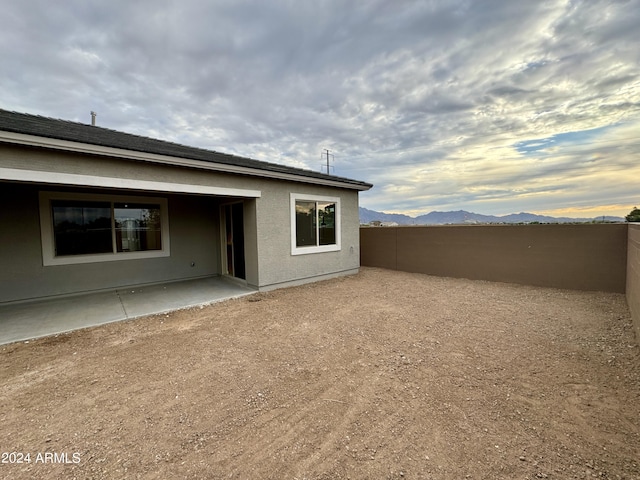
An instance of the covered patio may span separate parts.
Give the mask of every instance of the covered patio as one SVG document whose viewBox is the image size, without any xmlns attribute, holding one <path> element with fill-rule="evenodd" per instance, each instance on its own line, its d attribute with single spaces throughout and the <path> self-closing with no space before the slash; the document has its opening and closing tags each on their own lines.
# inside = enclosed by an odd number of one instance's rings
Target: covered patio
<svg viewBox="0 0 640 480">
<path fill-rule="evenodd" d="M 37 338 L 89 327 L 197 306 L 209 304 L 254 293 L 256 290 L 226 278 L 218 276 L 144 286 L 140 286 L 28 301 L 0 305 L 0 345 Z"/>
</svg>

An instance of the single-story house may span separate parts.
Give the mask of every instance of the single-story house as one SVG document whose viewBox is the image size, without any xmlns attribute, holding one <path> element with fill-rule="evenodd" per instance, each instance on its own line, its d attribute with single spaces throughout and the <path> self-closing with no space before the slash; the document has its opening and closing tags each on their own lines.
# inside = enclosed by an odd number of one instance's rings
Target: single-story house
<svg viewBox="0 0 640 480">
<path fill-rule="evenodd" d="M 360 262 L 358 193 L 373 187 L 369 183 L 134 135 L 92 125 L 0 110 L 0 303 L 215 276 L 227 276 L 256 289 L 266 290 L 358 272 Z"/>
</svg>

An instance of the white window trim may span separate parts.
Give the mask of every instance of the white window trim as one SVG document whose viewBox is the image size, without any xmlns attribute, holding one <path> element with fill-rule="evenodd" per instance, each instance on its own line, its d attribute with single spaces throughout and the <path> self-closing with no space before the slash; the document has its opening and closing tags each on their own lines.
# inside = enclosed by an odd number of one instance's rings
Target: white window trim
<svg viewBox="0 0 640 480">
<path fill-rule="evenodd" d="M 166 198 L 81 193 L 51 192 L 39 192 L 39 199 L 42 254 L 43 266 L 52 266 L 103 262 L 165 257 L 170 256 L 170 242 L 168 212 L 168 203 Z M 119 252 L 83 255 L 71 255 L 56 257 L 53 224 L 53 215 L 51 205 L 51 200 L 71 200 L 104 201 L 113 203 L 130 202 L 160 204 L 160 209 L 162 244 L 162 250 L 155 250 L 131 252 Z"/>
<path fill-rule="evenodd" d="M 291 219 L 290 223 L 291 233 L 291 255 L 298 255 L 320 253 L 337 251 L 341 251 L 341 206 L 339 197 L 335 197 L 312 195 L 297 193 L 290 193 L 290 203 Z M 336 207 L 335 231 L 336 243 L 329 245 L 307 246 L 298 247 L 296 236 L 296 211 L 295 209 L 296 201 L 303 201 L 326 202 L 335 203 Z"/>
</svg>

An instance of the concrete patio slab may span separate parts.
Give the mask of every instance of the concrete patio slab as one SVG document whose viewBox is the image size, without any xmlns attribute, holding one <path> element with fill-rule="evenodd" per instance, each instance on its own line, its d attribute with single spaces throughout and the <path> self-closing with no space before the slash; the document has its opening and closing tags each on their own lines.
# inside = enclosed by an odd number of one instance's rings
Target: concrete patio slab
<svg viewBox="0 0 640 480">
<path fill-rule="evenodd" d="M 137 288 L 118 289 L 117 293 L 128 319 L 153 314 L 161 313 L 191 306 L 211 303 L 256 292 L 251 288 L 237 284 L 219 277 L 183 281 Z"/>
<path fill-rule="evenodd" d="M 4 344 L 27 340 L 128 319 L 202 305 L 255 293 L 255 290 L 220 277 L 208 278 L 168 283 L 142 287 L 123 288 L 115 290 L 10 304 L 0 305 L 0 344 Z"/>
</svg>

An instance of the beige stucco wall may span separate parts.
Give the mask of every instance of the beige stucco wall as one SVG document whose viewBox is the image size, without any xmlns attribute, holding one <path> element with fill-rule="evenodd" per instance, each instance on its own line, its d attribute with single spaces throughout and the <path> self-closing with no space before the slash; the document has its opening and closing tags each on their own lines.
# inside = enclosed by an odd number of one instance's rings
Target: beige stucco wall
<svg viewBox="0 0 640 480">
<path fill-rule="evenodd" d="M 636 338 L 640 344 L 640 224 L 630 224 L 628 230 L 627 257 L 627 272 L 626 295 L 628 305 L 630 309 L 636 333 Z"/>
<path fill-rule="evenodd" d="M 358 196 L 356 192 L 347 190 L 277 181 L 261 182 L 262 197 L 257 200 L 257 212 L 260 288 L 271 288 L 291 282 L 298 283 L 317 276 L 324 276 L 348 272 L 359 268 L 359 231 Z M 341 201 L 341 221 L 342 239 L 340 251 L 291 256 L 291 228 L 290 193 L 339 197 Z"/>
<path fill-rule="evenodd" d="M 578 225 L 515 225 L 396 227 L 362 228 L 361 233 L 362 265 L 388 268 L 434 275 L 486 280 L 571 289 L 607 291 L 625 293 L 627 261 L 627 226 L 623 224 L 582 224 Z"/>
<path fill-rule="evenodd" d="M 260 198 L 244 198 L 245 255 L 247 284 L 257 288 L 266 289 L 357 271 L 359 264 L 359 240 L 358 195 L 354 190 L 317 186 L 311 184 L 205 171 L 195 169 L 102 157 L 13 146 L 0 145 L 0 167 L 122 178 L 262 191 Z M 59 191 L 58 187 L 41 185 L 10 193 L 3 187 L 11 184 L 6 183 L 2 186 L 11 202 L 25 202 L 20 214 L 14 218 L 0 219 L 0 225 L 6 235 L 14 221 L 29 218 L 29 228 L 20 230 L 30 247 L 29 251 L 15 252 L 15 263 L 12 268 L 24 281 L 9 294 L 0 295 L 0 302 L 27 295 L 37 295 L 67 293 L 71 287 L 39 288 L 27 284 L 44 274 L 47 279 L 41 284 L 52 283 L 56 275 L 66 277 L 64 284 L 100 288 L 96 285 L 84 284 L 81 279 L 90 274 L 91 266 L 65 266 L 56 270 L 38 269 L 35 264 L 41 261 L 37 204 L 37 191 Z M 340 196 L 342 216 L 342 247 L 341 251 L 291 256 L 290 192 L 314 195 Z M 170 225 L 173 259 L 175 243 L 176 255 L 181 251 L 174 238 L 188 237 L 184 252 L 192 252 L 211 247 L 213 257 L 207 260 L 208 267 L 201 274 L 220 274 L 220 258 L 219 204 L 235 199 L 194 195 L 172 195 L 170 203 Z M 170 275 L 159 266 L 162 259 L 146 259 L 133 262 L 125 268 L 132 284 L 155 278 L 162 282 Z M 205 217 L 203 208 L 209 212 L 206 222 L 213 221 L 214 225 L 208 225 L 203 233 L 194 231 L 197 218 Z M 112 267 L 100 268 L 107 263 L 89 264 L 108 276 Z M 30 255 L 29 268 L 20 264 L 25 255 Z M 11 242 L 9 238 L 0 237 L 0 243 Z M 147 273 L 142 277 L 134 272 L 143 270 Z M 9 278 L 3 278 L 0 272 L 0 282 L 8 282 Z M 108 288 L 114 281 L 101 283 Z M 206 246 L 196 247 L 196 242 Z M 7 256 L 0 253 L 0 260 Z M 124 262 L 109 262 L 116 265 Z"/>
</svg>

